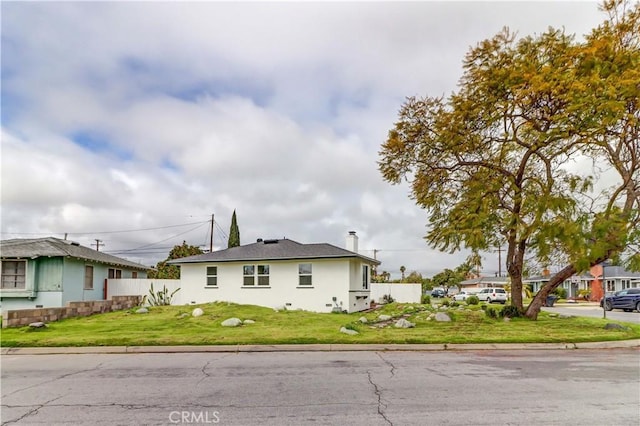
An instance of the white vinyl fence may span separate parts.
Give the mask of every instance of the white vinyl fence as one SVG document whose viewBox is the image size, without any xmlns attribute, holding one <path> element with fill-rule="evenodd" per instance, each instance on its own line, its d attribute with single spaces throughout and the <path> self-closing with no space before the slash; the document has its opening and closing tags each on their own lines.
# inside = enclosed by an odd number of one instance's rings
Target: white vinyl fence
<svg viewBox="0 0 640 426">
<path fill-rule="evenodd" d="M 420 283 L 371 283 L 371 292 L 370 296 L 372 301 L 380 302 L 385 295 L 390 295 L 396 302 L 407 303 L 420 303 L 421 299 L 422 291 Z"/>
<path fill-rule="evenodd" d="M 149 298 L 151 285 L 153 282 L 154 293 L 166 287 L 169 295 L 174 291 L 180 287 L 180 279 L 173 280 L 169 279 L 108 279 L 107 284 L 107 299 L 111 299 L 114 296 L 119 296 L 140 295 Z M 178 290 L 174 295 L 172 299 L 172 305 L 181 305 L 189 302 L 183 302 L 182 290 Z"/>
</svg>

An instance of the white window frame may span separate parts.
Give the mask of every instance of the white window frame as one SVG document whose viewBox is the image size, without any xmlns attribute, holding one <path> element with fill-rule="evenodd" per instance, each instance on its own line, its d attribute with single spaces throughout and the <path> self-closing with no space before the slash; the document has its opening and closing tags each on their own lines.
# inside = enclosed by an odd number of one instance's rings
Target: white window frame
<svg viewBox="0 0 640 426">
<path fill-rule="evenodd" d="M 218 283 L 217 281 L 218 275 L 218 267 L 216 266 L 207 266 L 206 269 L 206 286 L 209 287 L 217 287 Z"/>
<path fill-rule="evenodd" d="M 0 288 L 3 290 L 26 290 L 27 274 L 27 264 L 26 260 L 7 260 L 1 262 L 1 279 Z M 13 269 L 12 273 L 9 273 L 7 265 L 13 265 Z M 16 268 L 18 264 L 22 264 L 22 271 Z M 10 282 L 14 285 L 9 286 Z M 20 282 L 20 278 L 22 278 L 22 282 Z"/>
<path fill-rule="evenodd" d="M 84 272 L 84 284 L 83 289 L 86 290 L 93 290 L 94 288 L 94 282 L 93 284 L 94 276 L 94 269 L 93 265 L 85 265 Z M 89 278 L 88 273 L 90 269 L 91 273 Z M 90 278 L 89 280 L 87 279 Z"/>
<path fill-rule="evenodd" d="M 258 286 L 265 286 L 265 287 L 270 285 L 270 280 L 269 276 L 270 272 L 270 267 L 267 263 L 262 265 L 258 265 L 256 266 L 257 278 L 257 282 Z"/>
<path fill-rule="evenodd" d="M 606 287 L 606 291 L 609 292 L 611 292 L 616 291 L 615 284 L 615 280 L 605 280 Z"/>
<path fill-rule="evenodd" d="M 270 264 L 254 264 L 252 265 L 243 265 L 243 287 L 270 287 Z"/>
<path fill-rule="evenodd" d="M 255 265 L 243 265 L 243 286 L 255 286 Z"/>
<path fill-rule="evenodd" d="M 313 287 L 313 267 L 312 263 L 302 263 L 298 265 L 298 270 L 299 280 L 298 285 L 301 287 Z M 303 270 L 304 267 L 305 269 L 308 265 L 308 270 Z M 307 281 L 309 282 L 302 282 Z"/>
</svg>

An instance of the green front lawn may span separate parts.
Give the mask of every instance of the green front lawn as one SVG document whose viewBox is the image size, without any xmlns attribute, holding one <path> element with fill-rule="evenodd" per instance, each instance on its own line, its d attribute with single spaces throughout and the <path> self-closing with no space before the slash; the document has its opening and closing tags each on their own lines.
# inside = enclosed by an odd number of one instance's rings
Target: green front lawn
<svg viewBox="0 0 640 426">
<path fill-rule="evenodd" d="M 640 338 L 640 325 L 624 324 L 629 330 L 604 330 L 605 320 L 575 317 L 566 318 L 552 317 L 542 311 L 537 321 L 516 318 L 506 322 L 501 319 L 490 319 L 477 305 L 463 310 L 449 309 L 453 322 L 438 322 L 426 319 L 436 310 L 428 305 L 392 303 L 375 312 L 346 314 L 315 313 L 300 311 L 276 311 L 263 307 L 219 302 L 195 306 L 151 307 L 148 314 L 136 314 L 135 309 L 49 323 L 45 329 L 31 329 L 27 327 L 2 329 L 1 347 L 74 346 L 206 345 L 345 343 L 503 343 L 548 342 L 565 343 L 633 339 Z M 393 327 L 394 321 L 382 328 L 375 327 L 375 320 L 382 313 L 398 318 L 403 314 L 408 315 L 407 320 L 416 324 L 415 328 L 399 329 Z M 238 327 L 223 327 L 220 322 L 232 317 L 255 320 L 255 324 L 245 324 Z M 360 334 L 353 336 L 338 332 L 342 326 L 357 330 Z M 192 317 L 191 313 L 197 306 L 204 310 L 204 316 Z M 370 322 L 364 325 L 357 320 L 364 315 Z M 497 305 L 490 309 L 501 310 Z"/>
</svg>

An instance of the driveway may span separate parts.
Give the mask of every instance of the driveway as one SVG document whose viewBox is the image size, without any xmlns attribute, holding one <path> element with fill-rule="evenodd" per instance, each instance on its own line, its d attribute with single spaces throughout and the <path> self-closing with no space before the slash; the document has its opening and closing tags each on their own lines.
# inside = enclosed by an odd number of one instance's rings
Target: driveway
<svg viewBox="0 0 640 426">
<path fill-rule="evenodd" d="M 597 303 L 581 303 L 577 304 L 557 304 L 552 307 L 543 307 L 542 310 L 546 312 L 553 312 L 566 315 L 579 316 L 598 318 L 603 318 L 603 309 L 599 307 Z M 640 324 L 640 315 L 637 311 L 631 312 L 625 312 L 621 310 L 606 311 L 606 318 L 612 320 Z"/>
</svg>

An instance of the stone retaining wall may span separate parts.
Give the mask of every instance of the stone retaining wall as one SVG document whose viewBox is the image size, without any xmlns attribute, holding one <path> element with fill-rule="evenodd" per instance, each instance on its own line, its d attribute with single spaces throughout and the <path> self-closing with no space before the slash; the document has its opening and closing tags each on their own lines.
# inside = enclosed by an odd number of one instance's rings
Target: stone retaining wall
<svg viewBox="0 0 640 426">
<path fill-rule="evenodd" d="M 138 306 L 142 303 L 142 296 L 113 296 L 111 300 L 105 300 L 74 302 L 68 302 L 66 307 L 52 308 L 38 308 L 32 309 L 10 310 L 3 312 L 2 328 L 23 326 L 35 322 L 42 322 L 46 323 L 68 318 L 82 316 L 88 316 L 97 313 L 102 313 L 127 309 Z"/>
</svg>

